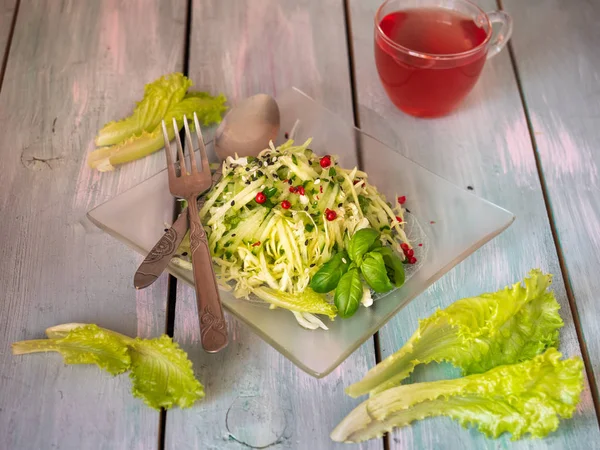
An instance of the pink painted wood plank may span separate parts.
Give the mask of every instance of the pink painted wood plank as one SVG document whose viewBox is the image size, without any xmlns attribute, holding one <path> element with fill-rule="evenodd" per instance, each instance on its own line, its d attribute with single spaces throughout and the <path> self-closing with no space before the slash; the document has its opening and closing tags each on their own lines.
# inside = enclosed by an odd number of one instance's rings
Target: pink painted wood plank
<svg viewBox="0 0 600 450">
<path fill-rule="evenodd" d="M 143 94 L 144 84 L 169 71 L 182 70 L 185 26 L 185 1 L 69 2 L 22 0 L 0 98 L 0 169 L 2 184 L 0 191 L 0 279 L 1 381 L 0 398 L 0 449 L 85 449 L 151 449 L 158 445 L 159 414 L 131 396 L 128 376 L 113 377 L 91 366 L 65 366 L 57 354 L 11 356 L 10 342 L 42 337 L 46 327 L 67 322 L 91 322 L 131 335 L 153 336 L 165 331 L 166 278 L 148 290 L 136 293 L 131 280 L 140 258 L 133 252 L 86 221 L 86 211 L 164 168 L 163 157 L 158 154 L 105 174 L 90 171 L 86 164 L 86 153 L 93 149 L 94 134 L 106 122 L 127 115 Z"/>
<path fill-rule="evenodd" d="M 5 50 L 7 47 L 10 32 L 16 7 L 17 0 L 0 0 L 0 54 L 4 55 Z"/>
<path fill-rule="evenodd" d="M 0 0 L 0 71 L 1 71 L 2 66 L 8 46 L 8 42 L 16 6 L 16 0 Z"/>
</svg>

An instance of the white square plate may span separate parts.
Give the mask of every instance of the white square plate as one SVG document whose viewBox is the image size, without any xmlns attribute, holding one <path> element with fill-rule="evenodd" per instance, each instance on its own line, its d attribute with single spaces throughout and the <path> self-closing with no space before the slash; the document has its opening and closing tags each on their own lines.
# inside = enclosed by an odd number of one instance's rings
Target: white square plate
<svg viewBox="0 0 600 450">
<path fill-rule="evenodd" d="M 327 375 L 410 301 L 428 288 L 431 284 L 481 246 L 507 228 L 514 220 L 513 214 L 458 187 L 432 173 L 370 136 L 353 127 L 294 87 L 277 97 L 281 115 L 281 130 L 276 145 L 285 141 L 284 133 L 291 131 L 297 121 L 294 136 L 298 143 L 312 136 L 311 148 L 318 154 L 335 154 L 340 156 L 340 164 L 344 167 L 356 166 L 358 151 L 362 153 L 363 169 L 369 176 L 369 181 L 391 200 L 397 195 L 404 195 L 408 198 L 406 205 L 412 216 L 408 232 L 414 236 L 413 244 L 420 260 L 418 270 L 413 270 L 402 287 L 380 298 L 369 308 L 360 308 L 352 318 L 343 320 L 338 318 L 333 322 L 326 321 L 330 331 L 319 330 L 309 331 L 298 325 L 293 315 L 284 309 L 269 310 L 265 306 L 233 297 L 229 292 L 221 291 L 221 298 L 226 309 L 253 329 L 257 334 L 305 371 L 318 378 Z M 171 223 L 174 209 L 174 200 L 168 190 L 167 171 L 163 171 L 89 212 L 88 216 L 95 224 L 142 254 L 146 255 L 163 233 L 165 223 Z M 170 264 L 168 269 L 170 273 L 189 284 L 193 284 L 192 273 Z M 131 267 L 132 280 L 137 267 Z"/>
</svg>

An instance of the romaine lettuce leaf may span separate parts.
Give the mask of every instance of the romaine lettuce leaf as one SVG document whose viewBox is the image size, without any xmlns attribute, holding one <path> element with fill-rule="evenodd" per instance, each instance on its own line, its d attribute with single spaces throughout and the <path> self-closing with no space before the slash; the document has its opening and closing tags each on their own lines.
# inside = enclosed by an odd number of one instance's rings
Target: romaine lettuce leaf
<svg viewBox="0 0 600 450">
<path fill-rule="evenodd" d="M 193 103 L 196 109 L 195 110 L 201 123 L 207 126 L 211 124 L 217 124 L 221 122 L 224 112 L 228 109 L 225 105 L 227 99 L 222 93 L 215 97 L 207 92 L 197 91 L 190 91 L 185 95 L 184 100 L 192 99 L 192 98 L 197 100 Z"/>
<path fill-rule="evenodd" d="M 192 82 L 181 73 L 174 73 L 162 77 L 146 85 L 143 99 L 138 103 L 131 116 L 119 121 L 114 121 L 106 124 L 99 132 L 95 140 L 97 146 L 115 145 L 134 136 L 153 131 L 168 111 L 183 99 Z"/>
<path fill-rule="evenodd" d="M 114 375 L 122 373 L 129 369 L 131 361 L 127 345 L 118 335 L 92 324 L 88 324 L 73 329 L 64 337 L 57 339 L 42 339 L 17 342 L 12 345 L 13 354 L 20 354 L 55 351 L 62 355 L 66 364 L 94 364 Z"/>
<path fill-rule="evenodd" d="M 68 323 L 50 327 L 45 330 L 46 335 L 50 339 L 58 339 L 62 338 L 67 337 L 72 330 L 79 328 L 88 326 L 90 324 L 82 323 Z M 130 343 L 134 340 L 130 337 L 114 331 L 103 328 L 100 328 L 103 332 L 107 334 L 120 339 L 126 344 Z"/>
<path fill-rule="evenodd" d="M 114 166 L 142 158 L 163 148 L 164 142 L 161 122 L 151 132 L 143 131 L 140 135 L 135 135 L 116 145 L 95 150 L 88 155 L 88 165 L 100 171 L 114 170 Z M 226 99 L 223 95 L 213 97 L 205 93 L 194 93 L 169 108 L 164 117 L 170 140 L 175 136 L 172 123 L 175 118 L 179 131 L 183 126 L 183 116 L 187 115 L 192 131 L 194 130 L 193 113 L 197 114 L 199 121 L 206 125 L 220 122 L 223 112 L 227 109 L 225 105 Z"/>
<path fill-rule="evenodd" d="M 528 360 L 551 346 L 556 346 L 563 322 L 558 313 L 560 307 L 552 292 L 548 291 L 551 281 L 551 275 L 545 275 L 539 270 L 532 270 L 525 280 L 503 290 L 457 301 L 445 309 L 436 311 L 431 317 L 420 321 L 418 329 L 403 347 L 371 369 L 361 381 L 348 387 L 345 391 L 353 398 L 370 392 L 374 394 L 399 384 L 420 364 L 446 361 L 462 369 L 464 374 L 482 373 L 496 366 Z"/>
<path fill-rule="evenodd" d="M 136 338 L 131 345 L 131 358 L 132 362 L 130 377 L 133 383 L 133 396 L 140 398 L 149 406 L 156 409 L 167 408 L 177 405 L 182 408 L 190 407 L 198 400 L 204 397 L 204 390 L 202 384 L 195 378 L 191 363 L 186 354 L 170 337 L 165 335 L 154 339 L 144 339 Z"/>
<path fill-rule="evenodd" d="M 517 364 L 501 366 L 484 373 L 457 379 L 413 384 L 392 388 L 375 395 L 358 406 L 335 428 L 331 435 L 333 441 L 358 442 L 381 436 L 395 427 L 401 427 L 426 417 L 447 416 L 459 421 L 464 427 L 476 425 L 481 432 L 494 439 L 505 432 L 511 433 L 513 439 L 518 439 L 527 434 L 533 438 L 540 438 L 557 429 L 560 418 L 571 418 L 575 410 L 583 388 L 583 363 L 578 357 L 560 361 L 561 355 L 555 348 L 549 348 L 546 352 L 528 361 Z"/>
<path fill-rule="evenodd" d="M 281 307 L 293 311 L 327 315 L 332 321 L 337 314 L 337 307 L 326 301 L 324 296 L 317 293 L 307 287 L 302 293 L 294 294 L 265 287 L 260 287 L 253 290 L 258 297 L 272 305 L 271 307 Z"/>
<path fill-rule="evenodd" d="M 54 351 L 62 353 L 66 364 L 94 364 L 114 375 L 130 370 L 130 377 L 133 383 L 132 390 L 134 396 L 140 398 L 149 406 L 156 409 L 167 408 L 177 405 L 183 408 L 192 406 L 194 402 L 204 397 L 203 386 L 194 376 L 191 362 L 184 351 L 166 335 L 153 339 L 132 338 L 91 324 L 70 323 L 49 328 L 45 331 L 49 339 L 33 340 L 17 342 L 12 345 L 13 354 L 21 354 Z"/>
</svg>

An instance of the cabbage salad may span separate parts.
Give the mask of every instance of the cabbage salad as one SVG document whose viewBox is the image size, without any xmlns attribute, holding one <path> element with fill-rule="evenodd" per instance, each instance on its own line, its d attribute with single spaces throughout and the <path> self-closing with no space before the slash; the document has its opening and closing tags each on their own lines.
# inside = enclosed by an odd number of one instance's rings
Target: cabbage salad
<svg viewBox="0 0 600 450">
<path fill-rule="evenodd" d="M 367 180 L 367 174 L 355 168 L 350 170 L 339 167 L 336 156 L 317 157 L 309 147 L 311 139 L 298 146 L 291 140 L 276 148 L 273 143 L 256 157 L 229 158 L 223 162 L 222 177 L 207 194 L 200 215 L 207 234 L 216 276 L 221 285 L 232 290 L 236 298 L 248 298 L 253 295 L 270 304 L 271 308 L 289 309 L 303 327 L 328 329 L 317 315 L 348 317 L 353 314 L 361 302 L 367 306 L 372 303 L 371 291 L 382 292 L 401 285 L 404 281 L 403 264 L 417 262 L 404 230 L 404 197 L 399 197 L 393 207 Z M 354 256 L 346 254 L 355 232 L 364 229 L 371 231 L 357 235 Z M 319 279 L 327 278 L 327 284 L 310 281 L 320 269 Z M 335 302 L 329 292 L 337 286 Z M 364 266 L 361 281 L 360 264 Z M 181 265 L 190 265 L 180 260 Z"/>
</svg>

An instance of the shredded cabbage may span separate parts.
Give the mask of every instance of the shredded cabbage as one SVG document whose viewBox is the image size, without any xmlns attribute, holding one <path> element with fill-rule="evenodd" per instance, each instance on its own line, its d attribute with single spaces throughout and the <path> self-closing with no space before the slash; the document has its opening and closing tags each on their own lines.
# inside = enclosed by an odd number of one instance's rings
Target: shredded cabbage
<svg viewBox="0 0 600 450">
<path fill-rule="evenodd" d="M 277 148 L 272 143 L 256 158 L 229 158 L 223 162 L 222 178 L 207 195 L 200 216 L 206 230 L 217 278 L 222 285 L 232 286 L 236 298 L 248 298 L 251 294 L 276 307 L 281 307 L 292 311 L 300 325 L 310 329 L 327 328 L 314 314 L 324 314 L 333 319 L 337 311 L 327 296 L 315 293 L 308 287 L 311 277 L 336 253 L 344 249 L 349 238 L 359 229 L 371 227 L 381 232 L 381 242 L 399 250 L 401 243 L 409 243 L 403 229 L 405 211 L 400 204 L 390 205 L 376 187 L 367 183 L 367 174 L 356 168 L 349 170 L 338 167 L 336 156 L 329 156 L 332 165 L 322 168 L 320 164 L 321 158 L 312 152 L 309 139 L 301 145 L 295 145 L 292 139 Z M 263 204 L 256 201 L 256 194 L 265 193 L 266 200 Z M 327 211 L 335 212 L 335 220 L 327 220 Z M 284 201 L 290 202 L 288 210 L 281 206 Z M 365 293 L 365 306 L 369 305 L 368 297 Z M 401 250 L 398 255 L 404 260 Z"/>
</svg>

